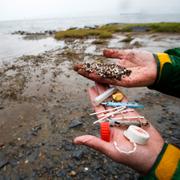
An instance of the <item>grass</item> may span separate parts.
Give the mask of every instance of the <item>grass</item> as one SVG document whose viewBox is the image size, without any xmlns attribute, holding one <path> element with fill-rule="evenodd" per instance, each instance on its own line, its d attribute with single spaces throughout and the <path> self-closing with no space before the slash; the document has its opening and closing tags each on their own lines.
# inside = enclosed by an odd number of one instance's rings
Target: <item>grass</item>
<svg viewBox="0 0 180 180">
<path fill-rule="evenodd" d="M 159 32 L 174 33 L 180 33 L 180 23 L 146 23 L 142 24 L 126 24 L 122 26 L 121 25 L 121 30 L 119 31 L 124 32 L 132 32 L 133 30 L 134 29 L 138 27 L 140 28 L 144 28 L 146 32 L 147 31 L 154 32 Z"/>
<path fill-rule="evenodd" d="M 132 35 L 128 35 L 126 38 L 121 41 L 121 42 L 125 42 L 128 43 L 132 41 L 134 39 L 130 36 Z"/>
<path fill-rule="evenodd" d="M 56 33 L 55 36 L 56 39 L 73 38 L 83 38 L 91 36 L 96 36 L 100 38 L 110 38 L 112 37 L 112 33 L 111 33 L 107 31 L 96 29 L 74 29 L 76 30 L 71 30 L 61 31 Z"/>
<path fill-rule="evenodd" d="M 98 27 L 94 29 L 90 28 L 71 29 L 63 31 L 60 31 L 55 34 L 55 38 L 58 40 L 68 38 L 87 38 L 91 36 L 93 36 L 101 39 L 105 39 L 110 38 L 112 37 L 114 33 L 121 32 L 157 32 L 176 33 L 180 33 L 180 23 L 146 23 L 142 24 L 109 24 L 101 26 Z"/>
<path fill-rule="evenodd" d="M 92 42 L 92 44 L 98 45 L 102 45 L 107 43 L 107 41 L 106 40 L 98 39 Z"/>
</svg>

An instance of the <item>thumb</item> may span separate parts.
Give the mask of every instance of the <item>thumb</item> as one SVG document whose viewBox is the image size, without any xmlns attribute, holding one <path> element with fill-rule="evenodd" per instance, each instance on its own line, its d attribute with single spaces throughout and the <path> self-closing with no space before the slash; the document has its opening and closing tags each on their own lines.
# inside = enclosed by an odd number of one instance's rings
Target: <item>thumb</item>
<svg viewBox="0 0 180 180">
<path fill-rule="evenodd" d="M 127 54 L 125 50 L 118 50 L 110 49 L 106 49 L 103 51 L 103 55 L 108 58 L 117 58 L 122 59 L 124 55 L 125 56 Z"/>
<path fill-rule="evenodd" d="M 112 153 L 112 145 L 109 143 L 102 140 L 101 139 L 91 135 L 84 135 L 82 136 L 77 137 L 74 139 L 74 143 L 77 144 L 81 145 L 82 144 L 101 152 L 107 155 L 108 156 L 110 156 Z"/>
</svg>

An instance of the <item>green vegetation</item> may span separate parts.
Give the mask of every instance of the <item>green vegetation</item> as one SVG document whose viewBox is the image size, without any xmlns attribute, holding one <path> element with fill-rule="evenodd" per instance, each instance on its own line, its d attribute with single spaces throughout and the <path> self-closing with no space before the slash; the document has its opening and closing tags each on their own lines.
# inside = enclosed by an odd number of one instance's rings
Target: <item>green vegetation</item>
<svg viewBox="0 0 180 180">
<path fill-rule="evenodd" d="M 120 42 L 124 42 L 128 43 L 132 41 L 134 39 L 130 36 L 132 35 L 127 35 L 127 37 Z"/>
<path fill-rule="evenodd" d="M 93 40 L 92 44 L 99 45 L 103 45 L 107 43 L 107 41 L 106 40 L 98 39 L 94 41 Z"/>
<path fill-rule="evenodd" d="M 71 29 L 63 31 L 60 31 L 55 34 L 55 38 L 59 40 L 59 39 L 70 38 L 87 38 L 91 36 L 94 36 L 103 39 L 110 38 L 112 37 L 114 33 L 121 32 L 159 32 L 176 33 L 180 33 L 180 23 L 147 23 L 143 24 L 109 24 L 97 27 L 98 28 L 89 28 Z M 127 39 L 128 41 L 131 39 Z"/>
<path fill-rule="evenodd" d="M 180 23 L 146 23 L 142 24 L 126 24 L 121 26 L 120 31 L 123 32 L 131 32 L 136 31 L 140 30 L 138 31 L 143 31 L 158 32 L 175 33 L 180 33 Z"/>
<path fill-rule="evenodd" d="M 71 38 L 83 38 L 91 36 L 96 36 L 100 38 L 110 38 L 112 37 L 112 33 L 104 30 L 96 29 L 74 29 L 76 30 L 71 30 L 61 31 L 56 33 L 55 36 L 56 39 Z"/>
</svg>

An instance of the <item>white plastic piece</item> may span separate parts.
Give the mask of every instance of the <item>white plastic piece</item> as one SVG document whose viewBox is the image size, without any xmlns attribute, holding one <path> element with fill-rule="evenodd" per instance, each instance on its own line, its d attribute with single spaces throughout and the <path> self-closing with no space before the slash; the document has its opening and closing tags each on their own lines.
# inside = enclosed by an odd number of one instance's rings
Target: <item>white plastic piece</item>
<svg viewBox="0 0 180 180">
<path fill-rule="evenodd" d="M 130 112 L 134 112 L 134 109 L 126 109 L 128 110 L 124 110 L 121 112 L 122 114 Z"/>
<path fill-rule="evenodd" d="M 146 144 L 150 136 L 149 135 L 146 131 L 139 127 L 134 125 L 131 125 L 131 127 L 130 125 L 126 131 L 124 131 L 124 136 L 132 142 L 143 145 Z"/>
<path fill-rule="evenodd" d="M 121 108 L 114 112 L 111 112 L 104 115 L 103 116 L 101 119 L 99 119 L 92 124 L 94 124 L 99 123 L 111 116 L 115 114 L 119 113 L 127 107 L 121 107 Z M 118 111 L 118 112 L 117 113 L 117 111 Z"/>
<path fill-rule="evenodd" d="M 144 116 L 121 116 L 123 117 L 113 118 L 113 120 L 117 120 L 130 119 L 144 119 Z"/>
<path fill-rule="evenodd" d="M 122 107 L 113 112 L 110 112 L 104 115 L 100 115 L 99 117 L 103 117 L 104 116 L 109 117 L 116 114 L 120 114 L 122 110 L 123 111 L 126 107 Z"/>
<path fill-rule="evenodd" d="M 117 91 L 117 88 L 116 87 L 112 87 L 110 88 L 95 98 L 94 101 L 95 105 L 98 105 L 110 96 Z"/>
<path fill-rule="evenodd" d="M 117 143 L 118 142 L 114 141 L 113 144 L 117 151 L 120 153 L 130 154 L 136 151 L 137 146 L 136 143 L 132 142 L 131 142 L 133 145 L 133 149 L 128 151 L 123 150 L 119 148 Z"/>
<path fill-rule="evenodd" d="M 120 105 L 119 107 L 117 107 L 110 109 L 105 110 L 92 113 L 89 115 L 97 115 L 105 112 L 109 112 L 122 108 Z"/>
</svg>

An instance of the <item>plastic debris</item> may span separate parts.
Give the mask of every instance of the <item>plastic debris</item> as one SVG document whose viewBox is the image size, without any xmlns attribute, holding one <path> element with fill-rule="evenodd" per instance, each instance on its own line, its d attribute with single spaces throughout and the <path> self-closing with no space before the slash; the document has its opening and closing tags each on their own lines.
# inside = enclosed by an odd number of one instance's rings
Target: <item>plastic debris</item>
<svg viewBox="0 0 180 180">
<path fill-rule="evenodd" d="M 106 106 L 115 107 L 121 106 L 131 108 L 144 108 L 144 106 L 138 103 L 134 102 L 102 102 L 101 104 Z"/>
<path fill-rule="evenodd" d="M 129 70 L 124 67 L 120 66 L 116 64 L 100 63 L 99 61 L 98 63 L 94 62 L 92 63 L 84 63 L 82 68 L 86 71 L 90 73 L 94 72 L 98 74 L 100 76 L 104 78 L 109 78 L 121 80 L 122 76 L 129 76 L 131 74 L 131 70 Z"/>
<path fill-rule="evenodd" d="M 110 88 L 103 93 L 96 97 L 94 100 L 95 105 L 99 105 L 101 103 L 115 92 L 117 91 L 117 88 L 116 87 L 112 87 Z"/>
<path fill-rule="evenodd" d="M 124 97 L 122 93 L 118 92 L 114 94 L 113 93 L 112 97 L 114 101 L 119 102 L 124 98 L 122 97 Z"/>
</svg>

